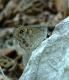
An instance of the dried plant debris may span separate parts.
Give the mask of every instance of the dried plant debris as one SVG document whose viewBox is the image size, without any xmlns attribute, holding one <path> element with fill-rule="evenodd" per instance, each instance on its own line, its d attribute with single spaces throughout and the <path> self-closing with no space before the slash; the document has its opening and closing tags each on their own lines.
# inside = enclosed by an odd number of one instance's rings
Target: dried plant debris
<svg viewBox="0 0 69 80">
<path fill-rule="evenodd" d="M 37 0 L 39 1 L 34 1 L 31 6 L 30 6 L 26 9 L 24 10 L 25 14 L 30 15 L 34 15 L 35 16 L 41 13 L 41 12 L 48 11 L 53 14 L 57 14 L 57 10 L 55 5 L 52 5 L 50 8 L 48 2 L 46 1 L 45 3 L 45 0 L 41 1 L 43 0 Z M 55 6 L 55 8 L 52 7 Z"/>
<path fill-rule="evenodd" d="M 20 77 L 22 72 L 23 72 L 23 64 L 21 52 L 16 49 L 17 44 L 16 46 L 15 43 L 13 36 L 13 33 L 14 29 L 12 28 L 8 28 L 10 29 L 7 28 L 5 29 L 0 29 L 0 65 L 5 75 L 11 78 L 16 78 L 15 79 L 16 80 Z M 15 80 L 13 79 L 11 79 L 13 80 Z M 19 47 L 19 49 L 20 49 L 20 48 Z"/>
<path fill-rule="evenodd" d="M 1 27 L 13 27 L 17 24 L 18 25 L 19 24 L 28 25 L 39 24 L 45 22 L 45 23 L 49 22 L 49 19 L 51 16 L 56 17 L 59 12 L 56 7 L 55 2 L 52 0 L 9 0 L 4 9 L 1 11 L 0 16 L 0 23 Z M 60 11 L 61 15 L 62 17 L 62 14 Z M 55 22 L 54 23 L 55 25 Z"/>
<path fill-rule="evenodd" d="M 61 21 L 63 19 L 63 16 L 62 13 L 57 11 L 57 9 L 54 3 L 52 3 L 52 5 L 50 6 L 49 2 L 47 3 L 44 2 L 44 0 L 43 1 L 39 0 L 32 3 L 32 5 L 29 6 L 28 8 L 23 11 L 23 12 L 20 13 L 19 17 L 18 17 L 18 22 L 19 22 L 19 24 L 22 24 L 26 26 L 26 25 L 36 25 L 36 24 L 45 23 L 49 25 L 55 26 L 55 24 L 59 23 L 57 21 Z M 17 21 L 15 20 L 16 18 L 14 19 L 14 21 Z M 59 16 L 60 16 L 60 19 L 59 19 Z M 58 20 L 56 21 L 56 19 Z M 57 18 L 55 19 L 55 18 Z M 48 4 L 49 4 L 49 5 Z M 54 6 L 54 7 L 53 6 Z M 54 7 L 55 7 L 55 8 Z M 17 17 L 17 16 L 16 17 Z M 19 21 L 20 20 L 20 21 Z"/>
<path fill-rule="evenodd" d="M 55 0 L 56 5 L 58 10 L 63 13 L 65 19 L 68 15 L 69 17 L 69 0 Z"/>
<path fill-rule="evenodd" d="M 55 5 L 54 4 L 55 8 L 53 11 L 53 7 L 50 7 L 49 8 L 49 4 L 48 6 L 49 2 L 45 2 L 44 0 L 43 1 L 39 0 L 35 1 L 31 4 L 33 5 L 31 5 L 20 14 L 23 14 L 19 16 L 23 16 L 21 18 L 23 19 L 20 19 L 24 22 L 22 22 L 24 25 L 29 24 L 27 25 L 34 24 L 38 24 L 42 22 L 47 22 L 49 17 L 49 15 L 54 15 L 55 17 L 57 13 L 58 15 L 58 12 Z M 53 4 L 51 5 L 53 6 Z"/>
<path fill-rule="evenodd" d="M 22 57 L 20 54 L 19 56 L 15 50 L 13 51 L 9 52 L 11 53 L 6 53 L 7 55 L 0 56 L 0 65 L 5 75 L 11 78 L 13 79 L 11 80 L 13 80 L 14 77 L 15 79 L 16 80 L 17 80 L 17 77 L 18 79 L 21 75 L 23 71 Z M 14 54 L 15 54 L 15 55 L 14 56 Z"/>
<path fill-rule="evenodd" d="M 4 73 L 1 67 L 0 68 L 0 80 L 11 80 L 11 78 L 7 77 Z"/>
</svg>

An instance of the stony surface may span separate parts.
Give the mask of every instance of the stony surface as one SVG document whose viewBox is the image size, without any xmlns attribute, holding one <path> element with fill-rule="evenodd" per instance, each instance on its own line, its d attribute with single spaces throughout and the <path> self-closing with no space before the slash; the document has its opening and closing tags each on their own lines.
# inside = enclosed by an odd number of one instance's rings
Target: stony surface
<svg viewBox="0 0 69 80">
<path fill-rule="evenodd" d="M 31 56 L 25 69 L 24 72 L 19 80 L 69 80 L 69 16 L 68 18 L 62 21 L 62 22 L 57 25 L 56 26 L 56 27 L 51 37 L 50 37 L 41 43 L 41 44 L 38 48 L 33 51 Z"/>
</svg>

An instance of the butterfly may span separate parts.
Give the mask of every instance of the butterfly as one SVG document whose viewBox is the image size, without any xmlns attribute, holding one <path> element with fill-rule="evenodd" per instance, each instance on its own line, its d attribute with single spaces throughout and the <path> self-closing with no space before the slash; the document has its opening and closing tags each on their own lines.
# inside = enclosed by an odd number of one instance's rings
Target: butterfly
<svg viewBox="0 0 69 80">
<path fill-rule="evenodd" d="M 35 49 L 37 47 L 38 47 L 41 42 L 45 39 L 46 39 L 47 33 L 47 25 L 45 24 L 38 24 L 40 25 L 35 25 L 25 26 L 21 26 L 17 28 L 16 29 L 14 33 L 14 35 L 16 39 L 19 43 L 21 47 L 27 51 L 31 51 Z"/>
</svg>

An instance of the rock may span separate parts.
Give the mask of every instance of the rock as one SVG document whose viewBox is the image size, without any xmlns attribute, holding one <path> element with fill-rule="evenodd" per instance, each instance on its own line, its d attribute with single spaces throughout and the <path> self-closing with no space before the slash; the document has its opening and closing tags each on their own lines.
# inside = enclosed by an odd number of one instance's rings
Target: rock
<svg viewBox="0 0 69 80">
<path fill-rule="evenodd" d="M 57 25 L 56 26 L 56 27 L 52 35 L 53 36 L 51 36 L 47 39 L 43 41 L 39 47 L 38 47 L 33 51 L 31 56 L 25 69 L 24 72 L 19 80 L 69 80 L 69 17 L 67 18 L 61 22 Z"/>
</svg>

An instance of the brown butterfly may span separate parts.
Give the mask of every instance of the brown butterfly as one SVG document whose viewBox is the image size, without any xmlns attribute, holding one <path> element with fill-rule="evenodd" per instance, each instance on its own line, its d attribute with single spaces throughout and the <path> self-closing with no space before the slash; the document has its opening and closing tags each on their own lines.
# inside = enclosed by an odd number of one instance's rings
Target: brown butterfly
<svg viewBox="0 0 69 80">
<path fill-rule="evenodd" d="M 23 26 L 16 28 L 14 35 L 16 39 L 16 41 L 17 39 L 21 47 L 25 49 L 26 51 L 30 51 L 36 49 L 34 48 L 38 47 L 41 42 L 45 39 L 46 39 L 47 33 L 47 25 L 45 24 L 41 24 L 37 25 L 33 25 L 27 26 Z"/>
</svg>

